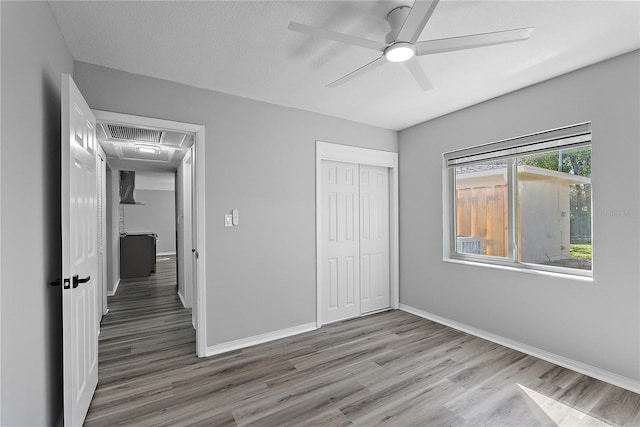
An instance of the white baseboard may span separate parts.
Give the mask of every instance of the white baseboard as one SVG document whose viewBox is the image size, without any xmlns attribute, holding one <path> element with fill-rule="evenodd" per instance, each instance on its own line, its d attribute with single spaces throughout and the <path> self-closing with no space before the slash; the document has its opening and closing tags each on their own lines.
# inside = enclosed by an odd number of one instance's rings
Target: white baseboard
<svg viewBox="0 0 640 427">
<path fill-rule="evenodd" d="M 107 296 L 114 296 L 116 293 L 119 286 L 121 280 L 119 278 L 115 285 L 113 291 L 107 291 Z"/>
<path fill-rule="evenodd" d="M 206 357 L 215 355 L 238 349 L 244 348 L 263 343 L 311 331 L 317 329 L 315 322 L 306 324 L 271 332 L 255 336 L 232 341 L 207 347 L 206 353 Z"/>
<path fill-rule="evenodd" d="M 176 252 L 158 252 L 157 254 L 156 252 L 156 257 L 163 256 L 172 256 L 176 255 Z"/>
<path fill-rule="evenodd" d="M 187 308 L 184 297 L 183 296 L 179 290 L 177 293 L 177 295 L 178 295 L 181 302 L 184 308 Z"/>
<path fill-rule="evenodd" d="M 625 389 L 636 393 L 640 393 L 640 381 L 629 378 L 571 359 L 514 340 L 490 333 L 486 331 L 433 314 L 404 304 L 400 304 L 400 309 L 404 311 L 435 322 L 501 345 L 558 365 L 580 373 Z"/>
</svg>

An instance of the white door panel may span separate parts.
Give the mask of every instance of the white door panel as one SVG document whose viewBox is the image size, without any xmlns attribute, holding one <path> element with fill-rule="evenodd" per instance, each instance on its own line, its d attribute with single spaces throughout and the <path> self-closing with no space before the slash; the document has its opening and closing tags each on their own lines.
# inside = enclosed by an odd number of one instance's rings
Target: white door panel
<svg viewBox="0 0 640 427">
<path fill-rule="evenodd" d="M 65 74 L 62 78 L 62 120 L 61 157 L 62 187 L 61 191 L 62 217 L 63 272 L 64 284 L 62 291 L 63 308 L 63 320 L 64 426 L 82 425 L 97 384 L 99 310 L 96 285 L 98 269 L 97 226 L 97 178 L 95 118 L 70 76 Z"/>
<path fill-rule="evenodd" d="M 386 308 L 390 306 L 389 225 L 389 174 L 387 168 L 328 161 L 322 161 L 321 166 L 322 191 L 321 228 L 322 245 L 321 288 L 322 324 L 358 316 L 365 313 Z"/>
<path fill-rule="evenodd" d="M 360 271 L 362 294 L 361 312 L 365 313 L 389 307 L 389 294 L 390 286 L 389 263 L 389 176 L 388 168 L 364 165 L 360 165 Z"/>
<path fill-rule="evenodd" d="M 321 235 L 323 240 L 321 297 L 322 303 L 322 323 L 328 323 L 360 315 L 359 240 L 358 165 L 345 163 L 323 161 L 322 166 L 322 200 L 323 205 L 321 221 Z"/>
</svg>

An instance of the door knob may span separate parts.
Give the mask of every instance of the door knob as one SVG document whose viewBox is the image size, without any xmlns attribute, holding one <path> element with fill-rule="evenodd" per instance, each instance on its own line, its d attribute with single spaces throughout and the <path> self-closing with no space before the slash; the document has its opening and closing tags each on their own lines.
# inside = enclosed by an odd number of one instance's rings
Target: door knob
<svg viewBox="0 0 640 427">
<path fill-rule="evenodd" d="M 73 278 L 73 288 L 77 288 L 79 284 L 81 284 L 89 282 L 91 278 L 92 277 L 88 276 L 85 278 L 81 279 L 80 280 L 78 275 L 74 275 Z"/>
</svg>

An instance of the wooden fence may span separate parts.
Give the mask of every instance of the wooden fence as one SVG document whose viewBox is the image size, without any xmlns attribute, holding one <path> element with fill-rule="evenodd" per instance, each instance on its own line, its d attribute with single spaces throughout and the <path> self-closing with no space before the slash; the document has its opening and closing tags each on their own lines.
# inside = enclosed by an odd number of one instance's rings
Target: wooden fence
<svg viewBox="0 0 640 427">
<path fill-rule="evenodd" d="M 481 187 L 460 189 L 456 191 L 456 203 L 457 235 L 479 237 L 483 239 L 483 254 L 487 255 L 507 257 L 509 245 L 508 238 L 508 201 L 506 184 L 492 187 Z"/>
</svg>

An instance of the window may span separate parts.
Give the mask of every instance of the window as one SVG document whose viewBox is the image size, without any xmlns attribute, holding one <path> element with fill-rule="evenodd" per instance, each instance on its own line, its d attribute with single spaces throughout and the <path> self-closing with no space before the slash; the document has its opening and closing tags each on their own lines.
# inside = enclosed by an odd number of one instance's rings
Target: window
<svg viewBox="0 0 640 427">
<path fill-rule="evenodd" d="M 517 265 L 526 268 L 590 276 L 592 271 L 591 176 L 591 123 L 576 125 L 443 154 L 446 166 L 449 170 L 451 213 L 451 258 L 495 264 Z"/>
</svg>

